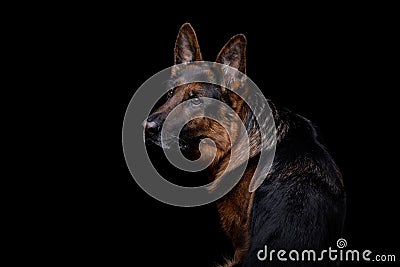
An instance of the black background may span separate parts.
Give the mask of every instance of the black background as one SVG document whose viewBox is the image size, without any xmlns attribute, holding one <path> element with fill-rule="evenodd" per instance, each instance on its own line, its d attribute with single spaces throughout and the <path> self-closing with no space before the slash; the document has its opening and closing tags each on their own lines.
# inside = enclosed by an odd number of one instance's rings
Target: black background
<svg viewBox="0 0 400 267">
<path fill-rule="evenodd" d="M 325 9 L 303 13 L 283 10 L 257 14 L 237 8 L 233 11 L 219 10 L 200 6 L 197 14 L 188 10 L 165 11 L 162 16 L 148 11 L 142 17 L 138 17 L 144 10 L 107 11 L 86 10 L 72 28 L 67 22 L 59 29 L 68 36 L 59 40 L 66 47 L 65 56 L 76 63 L 73 75 L 86 78 L 85 91 L 77 94 L 77 105 L 88 108 L 89 112 L 82 114 L 84 128 L 77 130 L 88 151 L 84 156 L 88 159 L 80 163 L 88 170 L 79 174 L 83 181 L 89 181 L 90 186 L 80 189 L 85 199 L 72 213 L 71 224 L 80 231 L 71 230 L 74 241 L 81 249 L 72 249 L 70 254 L 82 253 L 89 256 L 88 262 L 108 260 L 117 265 L 123 262 L 138 267 L 138 259 L 147 261 L 146 266 L 208 266 L 221 261 L 222 255 L 229 256 L 229 243 L 220 231 L 218 219 L 213 205 L 193 208 L 172 207 L 157 201 L 141 190 L 131 177 L 124 160 L 121 141 L 122 124 L 126 108 L 136 89 L 149 77 L 172 64 L 174 43 L 178 30 L 183 23 L 190 22 L 196 31 L 204 59 L 212 62 L 221 48 L 230 37 L 238 33 L 244 33 L 248 39 L 247 74 L 256 83 L 269 99 L 306 117 L 318 125 L 330 151 L 342 171 L 348 196 L 348 207 L 344 235 L 350 248 L 371 250 L 377 253 L 395 254 L 399 259 L 398 230 L 398 180 L 397 131 L 397 101 L 392 92 L 399 87 L 392 84 L 397 63 L 393 60 L 395 34 L 393 30 L 394 18 L 372 8 L 367 11 L 360 8 L 330 12 Z"/>
</svg>

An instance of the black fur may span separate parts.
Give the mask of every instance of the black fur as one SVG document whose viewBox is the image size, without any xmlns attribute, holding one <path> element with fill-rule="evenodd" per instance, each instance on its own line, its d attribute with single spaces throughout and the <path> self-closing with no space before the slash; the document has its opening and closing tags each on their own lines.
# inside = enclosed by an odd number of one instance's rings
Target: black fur
<svg viewBox="0 0 400 267">
<path fill-rule="evenodd" d="M 250 227 L 250 247 L 246 258 L 241 266 L 245 267 L 268 266 L 336 266 L 335 262 L 302 263 L 298 262 L 281 262 L 276 259 L 272 262 L 267 261 L 263 262 L 257 259 L 257 252 L 268 244 L 268 250 L 274 249 L 278 251 L 279 249 L 292 250 L 313 249 L 317 251 L 326 249 L 330 246 L 335 249 L 337 239 L 341 237 L 345 211 L 345 195 L 339 170 L 331 157 L 319 139 L 315 128 L 310 121 L 285 109 L 279 109 L 272 105 L 274 112 L 279 137 L 273 166 L 264 182 L 256 191 L 253 204 Z"/>
</svg>

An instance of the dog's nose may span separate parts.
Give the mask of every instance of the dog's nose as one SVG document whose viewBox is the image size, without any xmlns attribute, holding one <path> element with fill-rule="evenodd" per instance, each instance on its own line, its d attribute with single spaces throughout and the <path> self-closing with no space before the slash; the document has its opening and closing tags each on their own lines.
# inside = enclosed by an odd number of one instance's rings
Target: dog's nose
<svg viewBox="0 0 400 267">
<path fill-rule="evenodd" d="M 158 125 L 154 122 L 150 121 L 150 122 L 146 120 L 145 124 L 145 128 L 148 129 L 156 128 L 157 126 Z"/>
<path fill-rule="evenodd" d="M 150 119 L 152 118 L 147 118 L 147 119 L 143 121 L 142 125 L 148 133 L 153 133 L 157 131 L 158 129 L 158 124 L 155 122 Z"/>
</svg>

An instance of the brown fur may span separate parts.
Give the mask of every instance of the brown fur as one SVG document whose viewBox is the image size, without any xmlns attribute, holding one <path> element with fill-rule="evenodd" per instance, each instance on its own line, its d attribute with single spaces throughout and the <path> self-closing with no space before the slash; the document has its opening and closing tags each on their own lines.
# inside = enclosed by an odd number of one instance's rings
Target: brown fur
<svg viewBox="0 0 400 267">
<path fill-rule="evenodd" d="M 242 179 L 233 190 L 224 197 L 217 201 L 217 207 L 220 217 L 222 228 L 227 235 L 232 241 L 235 252 L 233 262 L 239 262 L 246 256 L 249 244 L 249 222 L 254 194 L 249 192 L 248 188 L 249 188 L 250 181 L 254 172 L 256 164 L 250 164 L 250 167 L 248 167 Z"/>
</svg>

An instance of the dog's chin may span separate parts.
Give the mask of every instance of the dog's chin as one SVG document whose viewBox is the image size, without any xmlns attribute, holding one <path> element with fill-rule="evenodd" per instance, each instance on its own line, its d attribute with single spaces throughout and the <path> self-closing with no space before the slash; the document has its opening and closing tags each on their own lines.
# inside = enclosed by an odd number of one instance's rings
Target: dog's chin
<svg viewBox="0 0 400 267">
<path fill-rule="evenodd" d="M 171 149 L 171 144 L 177 141 L 171 140 L 165 140 L 162 142 L 161 143 L 161 139 L 157 138 L 146 138 L 146 144 L 149 145 L 154 145 L 159 147 L 163 149 Z M 188 145 L 180 143 L 179 146 L 180 149 L 182 150 L 186 150 L 188 149 Z"/>
<path fill-rule="evenodd" d="M 164 149 L 171 149 L 171 144 L 177 141 L 171 140 L 165 140 L 162 143 L 160 138 L 146 138 L 145 141 L 146 145 L 155 146 Z M 183 154 L 185 154 L 189 153 L 192 149 L 190 145 L 186 142 L 180 142 L 179 145 L 179 147 L 182 152 L 187 152 Z"/>
<path fill-rule="evenodd" d="M 145 145 L 155 146 L 165 149 L 170 149 L 170 143 L 168 142 L 160 142 L 162 141 L 158 138 L 146 138 L 145 143 L 147 144 Z"/>
</svg>

